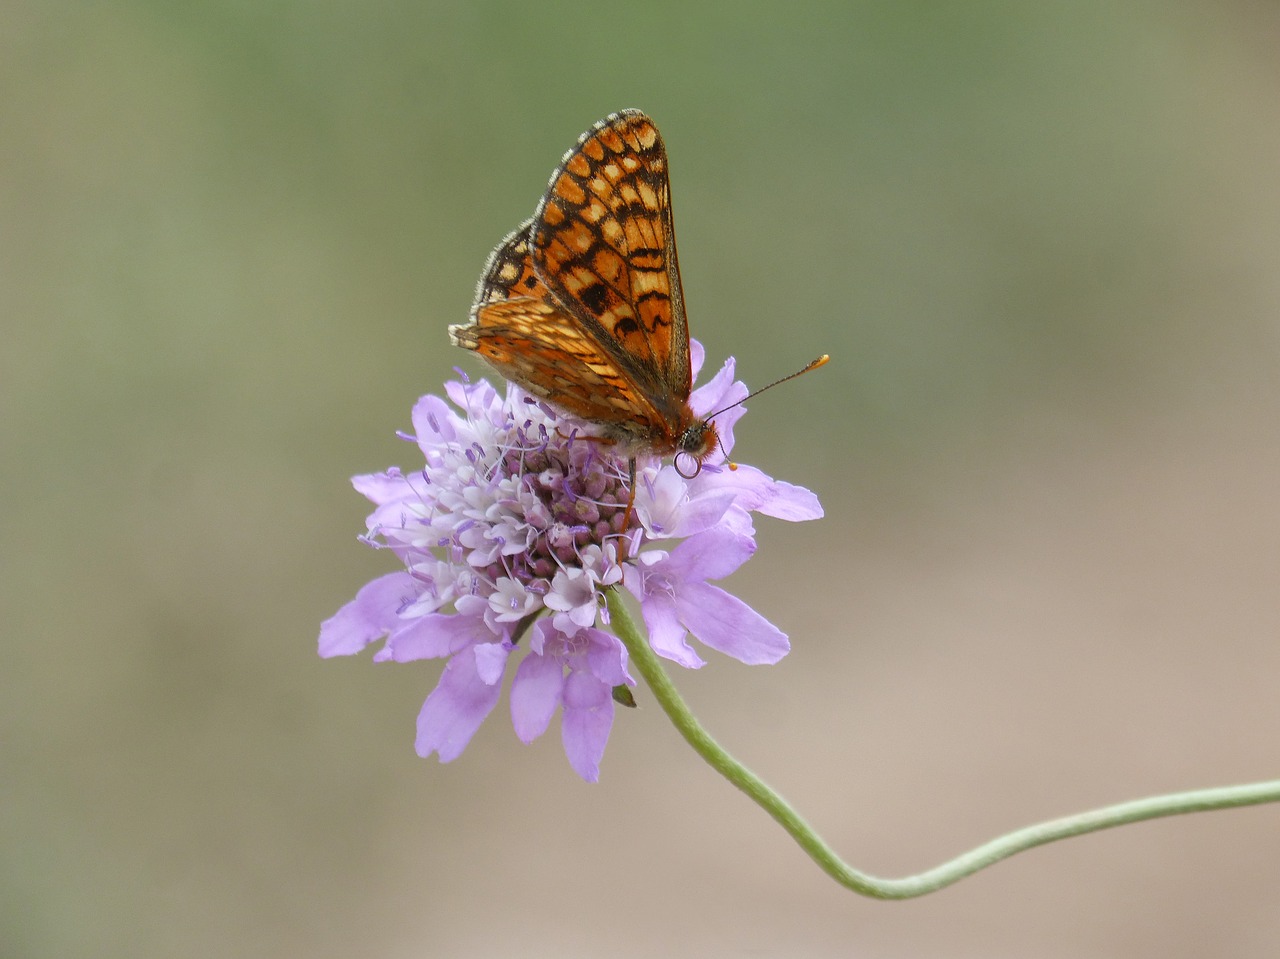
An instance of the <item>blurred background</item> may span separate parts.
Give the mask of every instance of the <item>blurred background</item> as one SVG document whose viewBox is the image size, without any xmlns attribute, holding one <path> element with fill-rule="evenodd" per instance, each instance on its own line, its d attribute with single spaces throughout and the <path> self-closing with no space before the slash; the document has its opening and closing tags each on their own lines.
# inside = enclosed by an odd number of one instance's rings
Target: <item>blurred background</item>
<svg viewBox="0 0 1280 959">
<path fill-rule="evenodd" d="M 762 519 L 760 553 L 727 584 L 792 636 L 793 654 L 771 670 L 713 658 L 680 686 L 713 733 L 796 804 L 857 867 L 887 876 L 917 872 L 1012 827 L 1145 794 L 1276 777 L 1280 610 L 1280 386 L 1280 9 L 1259 2 L 813 3 L 44 3 L 10 0 L 0 37 L 0 405 L 5 665 L 0 672 L 0 955 L 11 958 L 581 956 L 1132 957 L 1273 956 L 1280 934 L 1280 810 L 1265 807 L 1146 824 L 1033 851 L 925 900 L 890 905 L 860 899 L 830 883 L 759 810 L 695 760 L 650 701 L 617 719 L 598 786 L 586 786 L 567 768 L 555 728 L 531 748 L 515 741 L 504 702 L 454 765 L 414 757 L 414 718 L 440 667 L 317 659 L 317 626 L 391 562 L 356 542 L 368 507 L 347 478 L 416 460 L 399 439 L 415 399 L 473 361 L 449 345 L 444 327 L 464 319 L 490 247 L 532 211 L 558 158 L 593 121 L 624 106 L 648 110 L 667 139 L 690 324 L 714 366 L 731 353 L 755 386 L 829 351 L 831 366 L 752 402 L 734 455 L 820 494 L 827 518 L 798 526 Z"/>
</svg>

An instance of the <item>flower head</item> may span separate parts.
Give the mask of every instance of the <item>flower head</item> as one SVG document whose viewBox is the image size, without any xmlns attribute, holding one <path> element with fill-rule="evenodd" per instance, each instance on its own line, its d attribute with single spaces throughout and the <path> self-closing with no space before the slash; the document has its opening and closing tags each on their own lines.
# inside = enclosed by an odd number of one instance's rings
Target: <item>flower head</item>
<svg viewBox="0 0 1280 959">
<path fill-rule="evenodd" d="M 515 733 L 527 743 L 543 733 L 559 708 L 564 748 L 571 765 L 584 779 L 594 782 L 613 721 L 613 688 L 633 685 L 624 645 L 608 631 L 602 591 L 620 583 L 638 599 L 654 651 L 686 667 L 704 665 L 687 637 L 748 663 L 775 663 L 790 649 L 786 636 L 742 601 L 709 583 L 736 570 L 756 550 L 751 511 L 795 521 L 823 515 L 814 494 L 744 466 L 724 467 L 740 405 L 715 418 L 722 445 L 691 479 L 653 457 L 640 457 L 632 529 L 622 531 L 629 496 L 627 459 L 579 423 L 508 384 L 504 395 L 482 380 L 446 383 L 446 397 L 423 396 L 413 410 L 414 436 L 426 465 L 407 475 L 397 469 L 353 478 L 354 487 L 374 503 L 365 542 L 394 552 L 403 568 L 370 582 L 320 628 L 320 655 L 354 654 L 375 640 L 386 638 L 374 660 L 404 662 L 427 658 L 447 659 L 442 676 L 418 715 L 417 752 L 446 762 L 456 758 L 497 703 L 508 663 L 524 647 L 511 684 L 510 703 Z M 704 415 L 746 397 L 731 360 L 689 399 L 694 412 Z M 692 342 L 695 373 L 703 352 Z"/>
</svg>

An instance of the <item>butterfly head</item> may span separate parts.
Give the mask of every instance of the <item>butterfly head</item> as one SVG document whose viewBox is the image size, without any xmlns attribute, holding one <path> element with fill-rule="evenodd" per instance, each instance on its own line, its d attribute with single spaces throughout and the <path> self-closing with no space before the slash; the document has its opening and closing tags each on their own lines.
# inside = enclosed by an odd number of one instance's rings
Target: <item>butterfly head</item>
<svg viewBox="0 0 1280 959">
<path fill-rule="evenodd" d="M 698 419 L 686 428 L 678 437 L 674 463 L 676 469 L 683 478 L 690 479 L 698 475 L 701 471 L 703 462 L 719 444 L 719 438 L 715 424 L 708 419 Z"/>
</svg>

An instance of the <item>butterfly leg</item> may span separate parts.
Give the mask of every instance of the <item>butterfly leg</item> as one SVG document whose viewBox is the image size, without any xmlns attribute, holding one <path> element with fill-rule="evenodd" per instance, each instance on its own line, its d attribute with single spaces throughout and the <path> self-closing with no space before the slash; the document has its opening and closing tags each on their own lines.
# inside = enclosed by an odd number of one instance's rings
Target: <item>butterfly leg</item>
<svg viewBox="0 0 1280 959">
<path fill-rule="evenodd" d="M 629 481 L 629 492 L 627 505 L 620 532 L 625 536 L 630 527 L 634 512 L 634 507 L 636 492 L 637 459 L 633 456 L 628 459 Z"/>
</svg>

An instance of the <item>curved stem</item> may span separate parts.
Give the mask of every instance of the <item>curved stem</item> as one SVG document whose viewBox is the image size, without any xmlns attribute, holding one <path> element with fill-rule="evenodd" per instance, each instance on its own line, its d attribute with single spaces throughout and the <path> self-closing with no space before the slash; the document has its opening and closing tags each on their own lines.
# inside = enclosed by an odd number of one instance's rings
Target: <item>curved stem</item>
<svg viewBox="0 0 1280 959">
<path fill-rule="evenodd" d="M 691 714 L 627 609 L 617 589 L 605 592 L 613 630 L 628 648 L 631 663 L 648 683 L 656 700 L 684 738 L 700 756 L 771 815 L 827 874 L 844 886 L 865 896 L 883 899 L 908 899 L 936 891 L 1017 853 L 1058 840 L 1137 822 L 1175 815 L 1280 801 L 1280 780 L 1152 797 L 1110 806 L 1033 825 L 1001 836 L 938 866 L 915 875 L 896 879 L 875 877 L 848 866 L 782 797 L 719 746 Z"/>
</svg>

